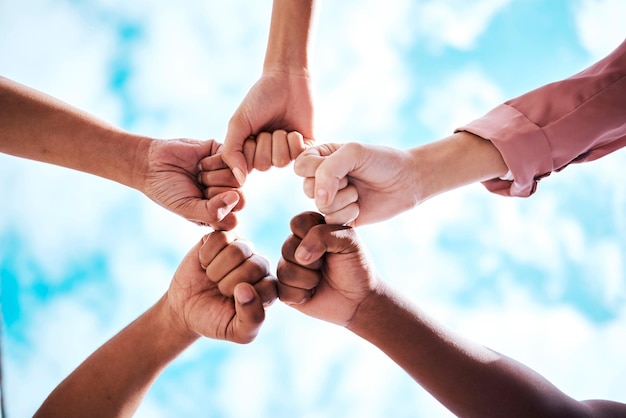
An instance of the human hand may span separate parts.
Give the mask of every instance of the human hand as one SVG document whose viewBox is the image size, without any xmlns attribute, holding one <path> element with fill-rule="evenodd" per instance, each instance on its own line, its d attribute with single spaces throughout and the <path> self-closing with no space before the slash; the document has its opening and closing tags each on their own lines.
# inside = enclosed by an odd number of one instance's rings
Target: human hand
<svg viewBox="0 0 626 418">
<path fill-rule="evenodd" d="M 173 321 L 181 333 L 198 335 L 241 343 L 249 343 L 255 338 L 265 317 L 264 306 L 269 306 L 277 297 L 275 280 L 269 273 L 269 262 L 265 258 L 255 254 L 245 241 L 236 238 L 232 233 L 217 231 L 207 235 L 189 251 L 176 271 L 167 293 L 167 299 L 171 309 Z"/>
<path fill-rule="evenodd" d="M 407 152 L 388 147 L 376 146 L 354 143 L 345 144 L 324 144 L 307 149 L 295 160 L 294 169 L 296 174 L 304 178 L 304 191 L 307 196 L 315 199 L 316 206 L 326 217 L 326 223 L 358 226 L 381 221 L 392 217 L 417 205 L 420 201 L 417 195 L 417 183 L 414 158 Z"/>
<path fill-rule="evenodd" d="M 310 316 L 343 326 L 348 326 L 363 301 L 376 290 L 380 283 L 372 263 L 354 229 L 346 226 L 324 224 L 324 216 L 314 212 L 305 212 L 293 218 L 290 225 L 292 233 L 282 246 L 282 257 L 277 267 L 278 287 L 278 294 L 281 301 Z"/>
<path fill-rule="evenodd" d="M 288 133 L 283 130 L 278 130 L 271 133 L 267 132 L 263 132 L 255 137 L 250 137 L 246 139 L 243 145 L 243 152 L 246 162 L 247 171 L 248 173 L 255 169 L 262 171 L 267 171 L 271 166 L 280 167 L 284 167 L 297 158 L 300 153 L 306 149 L 305 141 L 303 137 L 299 132 L 293 131 Z M 202 159 L 199 166 L 202 170 L 198 177 L 199 182 L 208 187 L 215 182 L 214 177 L 210 172 L 216 169 L 221 169 L 227 167 L 223 161 L 224 154 L 220 153 Z M 215 188 L 211 195 L 205 193 L 205 197 L 209 198 L 215 195 L 218 190 Z"/>
<path fill-rule="evenodd" d="M 240 185 L 243 185 L 249 171 L 244 149 L 244 144 L 249 137 L 253 137 L 264 131 L 269 132 L 281 129 L 288 131 L 298 131 L 306 138 L 313 138 L 313 104 L 309 77 L 307 73 L 295 74 L 284 71 L 265 71 L 261 77 L 250 90 L 238 108 L 230 119 L 224 144 L 223 155 L 224 160 L 232 170 Z"/>
<path fill-rule="evenodd" d="M 206 169 L 211 171 L 211 190 L 206 191 L 197 178 L 200 171 L 198 164 L 201 159 L 208 155 L 214 155 L 220 151 L 222 145 L 213 140 L 202 142 L 182 139 L 163 141 L 153 139 L 148 152 L 146 173 L 142 190 L 151 200 L 197 224 L 208 225 L 217 230 L 230 230 L 236 226 L 237 220 L 234 213 L 242 208 L 244 203 L 243 196 L 237 188 L 237 182 L 226 165 L 219 160 Z"/>
</svg>

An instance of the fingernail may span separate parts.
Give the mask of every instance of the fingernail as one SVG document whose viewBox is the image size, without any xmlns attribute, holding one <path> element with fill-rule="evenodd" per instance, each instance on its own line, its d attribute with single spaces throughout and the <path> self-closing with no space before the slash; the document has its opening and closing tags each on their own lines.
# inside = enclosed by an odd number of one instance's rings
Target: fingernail
<svg viewBox="0 0 626 418">
<path fill-rule="evenodd" d="M 222 221 L 231 211 L 231 208 L 229 207 L 222 207 L 217 210 L 217 219 L 218 221 Z"/>
<path fill-rule="evenodd" d="M 233 174 L 238 182 L 240 187 L 244 185 L 246 177 L 242 170 L 237 167 L 236 167 L 232 169 Z"/>
<path fill-rule="evenodd" d="M 324 189 L 319 188 L 321 189 L 317 189 L 316 194 L 317 199 L 319 204 L 323 207 L 327 206 L 328 192 Z"/>
<path fill-rule="evenodd" d="M 251 288 L 248 286 L 237 286 L 235 289 L 234 293 L 237 300 L 240 304 L 244 305 L 249 303 L 255 299 L 255 295 Z"/>
<path fill-rule="evenodd" d="M 295 253 L 296 259 L 306 263 L 310 260 L 312 256 L 310 252 L 304 248 L 303 247 L 299 247 L 296 251 Z"/>
<path fill-rule="evenodd" d="M 238 203 L 239 199 L 239 195 L 235 192 L 230 192 L 232 193 L 226 193 L 224 197 L 223 196 L 223 201 L 226 205 L 231 207 Z"/>
<path fill-rule="evenodd" d="M 204 171 L 204 170 L 201 163 L 198 163 L 197 167 L 198 171 Z"/>
</svg>

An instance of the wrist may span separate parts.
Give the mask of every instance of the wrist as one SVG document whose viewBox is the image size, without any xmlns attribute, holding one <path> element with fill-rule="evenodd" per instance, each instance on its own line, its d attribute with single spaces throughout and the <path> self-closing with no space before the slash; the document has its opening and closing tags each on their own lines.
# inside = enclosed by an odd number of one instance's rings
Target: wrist
<svg viewBox="0 0 626 418">
<path fill-rule="evenodd" d="M 158 140 L 147 137 L 139 136 L 128 134 L 133 144 L 130 151 L 132 154 L 131 163 L 129 164 L 131 168 L 129 174 L 127 185 L 145 194 L 145 190 L 150 166 L 151 156 Z"/>
<path fill-rule="evenodd" d="M 366 334 L 366 330 L 376 323 L 376 319 L 381 317 L 380 313 L 384 311 L 387 298 L 388 289 L 385 283 L 380 280 L 375 287 L 370 292 L 358 305 L 352 317 L 345 326 L 345 328 L 358 335 L 362 336 Z"/>
<path fill-rule="evenodd" d="M 446 138 L 414 148 L 410 150 L 412 168 L 409 172 L 414 173 L 414 187 L 416 199 L 421 202 L 444 192 L 469 184 L 487 180 L 505 175 L 509 170 L 496 147 L 489 141 L 468 132 L 458 132 Z"/>
<path fill-rule="evenodd" d="M 313 0 L 274 0 L 273 5 L 271 23 L 267 48 L 264 63 L 264 72 L 273 69 L 286 69 L 289 74 L 300 74 L 305 73 L 308 77 L 308 54 L 309 40 L 313 10 Z"/>
<path fill-rule="evenodd" d="M 158 328 L 160 332 L 164 337 L 163 340 L 169 345 L 173 347 L 179 347 L 181 351 L 201 337 L 199 334 L 191 330 L 177 312 L 171 305 L 167 293 L 152 307 L 160 325 Z"/>
</svg>

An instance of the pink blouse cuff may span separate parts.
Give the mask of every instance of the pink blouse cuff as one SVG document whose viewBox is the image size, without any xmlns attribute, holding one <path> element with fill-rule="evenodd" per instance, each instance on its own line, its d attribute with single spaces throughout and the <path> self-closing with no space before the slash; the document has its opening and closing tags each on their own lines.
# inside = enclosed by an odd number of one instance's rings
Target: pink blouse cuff
<svg viewBox="0 0 626 418">
<path fill-rule="evenodd" d="M 512 180 L 497 178 L 483 182 L 487 189 L 495 193 L 508 196 L 528 197 L 535 192 L 538 180 L 550 174 L 553 170 L 553 162 L 550 156 L 552 155 L 548 141 L 540 127 L 530 121 L 516 109 L 507 104 L 501 104 L 482 117 L 456 130 L 457 131 L 466 131 L 491 141 L 501 154 L 512 176 Z"/>
</svg>

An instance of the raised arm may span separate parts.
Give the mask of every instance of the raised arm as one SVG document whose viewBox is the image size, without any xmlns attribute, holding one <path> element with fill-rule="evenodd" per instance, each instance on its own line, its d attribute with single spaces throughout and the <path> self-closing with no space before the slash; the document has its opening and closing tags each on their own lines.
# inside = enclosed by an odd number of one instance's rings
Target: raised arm
<svg viewBox="0 0 626 418">
<path fill-rule="evenodd" d="M 293 234 L 284 244 L 278 271 L 279 298 L 301 312 L 345 327 L 376 346 L 400 366 L 418 383 L 458 417 L 616 417 L 626 414 L 626 405 L 608 401 L 576 401 L 563 393 L 540 375 L 522 364 L 472 341 L 468 341 L 445 328 L 379 280 L 372 263 L 353 228 L 322 224 L 322 215 L 307 212 L 294 218 L 291 225 Z"/>
<path fill-rule="evenodd" d="M 69 168 L 99 176 L 135 188 L 157 203 L 193 222 L 208 224 L 217 229 L 232 229 L 237 222 L 231 210 L 240 209 L 238 192 L 230 191 L 207 201 L 202 196 L 203 188 L 196 179 L 199 172 L 198 163 L 203 157 L 217 153 L 220 149 L 220 144 L 212 140 L 203 142 L 183 139 L 169 140 L 159 140 L 126 132 L 70 105 L 36 90 L 7 79 L 0 76 L 0 152 Z M 225 177 L 223 186 L 232 189 L 238 185 L 234 178 Z"/>
<path fill-rule="evenodd" d="M 255 138 L 260 132 L 267 131 L 271 132 L 280 129 L 288 131 L 299 131 L 306 138 L 313 138 L 313 101 L 311 91 L 309 65 L 309 48 L 314 10 L 314 0 L 274 0 L 273 5 L 269 38 L 261 77 L 250 90 L 229 121 L 224 147 L 224 159 L 242 186 L 248 173 L 246 162 L 243 152 L 244 141 L 250 137 Z"/>
<path fill-rule="evenodd" d="M 151 385 L 169 363 L 201 336 L 247 344 L 255 338 L 264 319 L 264 305 L 269 305 L 276 297 L 275 280 L 269 276 L 268 262 L 261 257 L 252 253 L 246 244 L 222 232 L 213 232 L 191 249 L 180 265 L 167 292 L 154 306 L 93 353 L 52 392 L 34 416 L 41 417 L 129 417 L 133 415 Z"/>
<path fill-rule="evenodd" d="M 347 224 L 357 226 L 382 221 L 403 212 L 436 195 L 464 185 L 505 175 L 507 168 L 498 151 L 492 143 L 467 132 L 460 132 L 438 141 L 406 150 L 355 143 L 341 144 L 323 144 L 305 150 L 297 159 L 294 166 L 297 175 L 304 177 L 304 191 L 307 196 L 314 199 L 319 210 L 326 215 L 328 223 Z"/>
<path fill-rule="evenodd" d="M 305 178 L 305 193 L 315 200 L 318 210 L 328 216 L 328 222 L 355 225 L 381 221 L 409 209 L 435 195 L 470 183 L 481 182 L 491 191 L 504 195 L 525 197 L 533 194 L 540 179 L 575 162 L 591 161 L 626 146 L 626 124 L 623 119 L 626 108 L 626 40 L 615 51 L 583 71 L 566 79 L 543 86 L 498 106 L 484 116 L 460 128 L 452 136 L 403 152 L 387 148 L 353 144 L 339 145 L 335 144 L 321 145 L 304 151 L 295 162 L 296 173 Z M 388 203 L 383 207 L 377 203 L 383 200 Z"/>
</svg>

